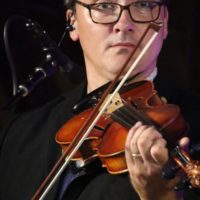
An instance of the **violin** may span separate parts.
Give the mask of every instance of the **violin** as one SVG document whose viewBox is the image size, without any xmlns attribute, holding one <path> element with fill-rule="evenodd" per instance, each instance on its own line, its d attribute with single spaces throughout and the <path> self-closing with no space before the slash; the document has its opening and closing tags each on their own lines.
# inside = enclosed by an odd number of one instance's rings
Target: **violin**
<svg viewBox="0 0 200 200">
<path fill-rule="evenodd" d="M 187 134 L 189 130 L 189 126 L 181 114 L 181 109 L 177 106 L 172 104 L 168 104 L 162 101 L 154 87 L 153 83 L 148 81 L 140 81 L 122 89 L 122 92 L 119 97 L 115 98 L 101 117 L 86 139 L 84 141 L 80 149 L 76 153 L 71 160 L 75 161 L 79 160 L 85 163 L 91 162 L 95 158 L 99 158 L 102 163 L 102 167 L 105 167 L 110 174 L 119 174 L 127 172 L 127 168 L 125 158 L 125 143 L 128 131 L 137 121 L 141 121 L 144 125 L 154 126 L 163 136 L 166 140 L 170 155 L 175 161 L 184 171 L 188 176 L 188 178 L 191 182 L 192 187 L 196 188 L 200 188 L 200 165 L 198 161 L 193 161 L 186 152 L 179 148 L 177 145 L 178 140 Z M 56 142 L 65 150 L 74 139 L 77 132 L 91 113 L 93 108 L 90 107 L 69 120 L 56 134 Z M 77 110 L 84 105 L 79 104 L 74 107 Z M 95 98 L 95 96 L 91 96 L 90 101 Z"/>
<path fill-rule="evenodd" d="M 124 84 L 131 72 L 136 66 L 155 38 L 159 30 L 158 24 L 150 24 L 140 40 L 134 51 L 127 60 L 119 73 L 107 88 L 99 93 L 92 95 L 85 102 L 89 102 L 90 106 L 84 105 L 86 103 L 81 103 L 74 108 L 80 113 L 64 124 L 57 133 L 55 139 L 58 144 L 62 147 L 63 153 L 60 158 L 34 195 L 32 200 L 43 199 L 54 183 L 57 178 L 63 171 L 69 162 L 73 160 L 78 160 L 86 163 L 91 162 L 95 159 L 100 159 L 102 166 L 106 168 L 109 173 L 114 174 L 119 174 L 127 172 L 126 162 L 124 153 L 125 149 L 125 143 L 128 131 L 138 120 L 144 124 L 155 127 L 163 136 L 167 141 L 168 148 L 171 156 L 177 164 L 187 174 L 188 180 L 193 188 L 200 188 L 200 166 L 199 161 L 193 161 L 188 154 L 188 153 L 178 147 L 177 143 L 180 138 L 187 134 L 189 127 L 185 121 L 178 106 L 170 104 L 166 104 L 159 96 L 154 88 L 153 83 L 148 81 L 142 81 L 124 87 Z M 125 69 L 131 58 L 134 54 L 149 30 L 154 29 L 155 33 L 146 45 L 144 49 L 134 62 L 128 71 L 119 83 L 118 81 Z M 84 107 L 83 111 L 79 107 Z"/>
<path fill-rule="evenodd" d="M 101 160 L 103 168 L 105 166 L 109 173 L 114 174 L 119 174 L 127 171 L 127 168 L 124 154 L 125 146 L 125 142 L 128 131 L 137 121 L 141 121 L 144 125 L 154 126 L 163 136 L 167 140 L 169 149 L 172 149 L 180 138 L 187 134 L 189 127 L 182 117 L 179 107 L 175 105 L 164 103 L 154 89 L 153 83 L 148 81 L 141 81 L 121 89 L 119 96 L 115 97 L 104 113 L 97 122 L 88 136 L 84 141 L 80 149 L 76 153 L 71 160 L 78 160 L 87 163 L 97 157 Z M 55 138 L 57 143 L 65 150 L 74 139 L 78 130 L 82 127 L 84 122 L 92 111 L 92 106 L 77 115 L 64 124 L 57 133 Z M 79 110 L 79 107 L 83 106 L 81 102 L 75 106 L 75 110 Z M 87 102 L 96 98 L 94 93 Z"/>
</svg>

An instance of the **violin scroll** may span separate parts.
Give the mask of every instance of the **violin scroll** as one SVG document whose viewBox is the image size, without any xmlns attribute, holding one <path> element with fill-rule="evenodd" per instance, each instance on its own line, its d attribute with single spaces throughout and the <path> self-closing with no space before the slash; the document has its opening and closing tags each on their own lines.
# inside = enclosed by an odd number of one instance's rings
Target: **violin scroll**
<svg viewBox="0 0 200 200">
<path fill-rule="evenodd" d="M 188 178 L 188 180 L 192 188 L 195 188 L 200 189 L 200 162 L 192 159 L 191 158 L 187 152 L 182 149 L 178 146 L 173 150 L 172 154 L 174 154 L 173 157 L 175 161 L 178 165 L 178 166 L 182 168 L 182 169 L 186 174 Z"/>
</svg>

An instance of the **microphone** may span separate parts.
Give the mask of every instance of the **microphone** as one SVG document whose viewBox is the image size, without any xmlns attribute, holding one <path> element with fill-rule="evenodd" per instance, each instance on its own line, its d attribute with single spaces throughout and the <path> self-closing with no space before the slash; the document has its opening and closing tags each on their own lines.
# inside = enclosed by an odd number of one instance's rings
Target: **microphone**
<svg viewBox="0 0 200 200">
<path fill-rule="evenodd" d="M 30 19 L 25 18 L 25 23 L 26 29 L 32 33 L 35 38 L 39 39 L 40 43 L 41 43 L 42 49 L 45 53 L 45 59 L 38 66 L 34 68 L 34 71 L 32 75 L 29 75 L 28 80 L 18 86 L 17 89 L 16 93 L 1 110 L 6 110 L 12 108 L 21 98 L 26 96 L 44 79 L 52 75 L 60 69 L 62 68 L 65 72 L 70 72 L 75 64 L 66 55 L 62 52 L 58 46 L 47 34 L 39 25 L 38 23 L 33 21 Z"/>
<path fill-rule="evenodd" d="M 23 97 L 28 95 L 31 90 L 43 79 L 52 75 L 59 69 L 64 67 L 64 71 L 69 72 L 72 70 L 74 64 L 73 63 L 60 49 L 58 46 L 48 35 L 40 26 L 37 22 L 35 22 L 30 19 L 26 19 L 25 22 L 26 29 L 31 32 L 36 39 L 39 39 L 42 49 L 45 53 L 46 55 L 46 59 L 38 66 L 34 68 L 34 72 L 33 75 L 30 75 L 27 81 L 24 83 L 18 86 L 18 92 L 19 94 L 20 92 Z"/>
<path fill-rule="evenodd" d="M 39 40 L 42 47 L 42 50 L 46 53 L 47 57 L 51 57 L 57 61 L 58 67 L 64 67 L 64 69 L 66 72 L 70 72 L 75 64 L 71 61 L 71 59 L 64 54 L 60 49 L 56 43 L 52 40 L 46 32 L 46 31 L 42 29 L 40 25 L 36 22 L 30 19 L 26 19 L 25 25 L 27 30 L 31 32 L 31 33 L 35 38 Z"/>
</svg>

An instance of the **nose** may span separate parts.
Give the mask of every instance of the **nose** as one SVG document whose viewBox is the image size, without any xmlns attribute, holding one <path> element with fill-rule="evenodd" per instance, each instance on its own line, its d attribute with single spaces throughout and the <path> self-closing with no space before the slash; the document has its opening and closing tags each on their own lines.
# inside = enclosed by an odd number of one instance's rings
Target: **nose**
<svg viewBox="0 0 200 200">
<path fill-rule="evenodd" d="M 119 19 L 114 25 L 114 28 L 115 32 L 132 32 L 134 29 L 134 23 L 131 18 L 129 13 L 128 10 L 123 10 Z"/>
</svg>

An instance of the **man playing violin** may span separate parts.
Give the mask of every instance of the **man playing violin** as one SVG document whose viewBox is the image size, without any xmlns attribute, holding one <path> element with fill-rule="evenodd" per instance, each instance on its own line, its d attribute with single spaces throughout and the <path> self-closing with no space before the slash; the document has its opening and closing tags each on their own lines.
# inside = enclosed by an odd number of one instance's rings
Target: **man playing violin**
<svg viewBox="0 0 200 200">
<path fill-rule="evenodd" d="M 79 41 L 82 47 L 85 63 L 87 79 L 86 90 L 85 85 L 80 87 L 68 95 L 58 98 L 45 106 L 14 120 L 8 128 L 4 130 L 5 138 L 2 142 L 2 151 L 0 159 L 0 173 L 3 186 L 0 190 L 0 199 L 29 199 L 31 198 L 41 182 L 46 176 L 61 153 L 61 149 L 55 142 L 54 138 L 57 131 L 65 122 L 73 116 L 72 109 L 74 103 L 84 97 L 86 93 L 89 93 L 114 79 L 129 56 L 136 46 L 150 22 L 162 23 L 162 27 L 153 43 L 131 75 L 131 83 L 143 80 L 157 81 L 157 59 L 162 47 L 163 42 L 167 36 L 168 32 L 168 0 L 149 0 L 145 1 L 135 0 L 66 0 L 65 3 L 67 7 L 66 17 L 70 27 L 70 38 L 74 41 Z M 128 169 L 128 173 L 120 175 L 110 175 L 95 162 L 83 167 L 69 166 L 48 195 L 47 199 L 59 199 L 98 200 L 102 199 L 125 200 L 137 199 L 146 200 L 174 200 L 183 199 L 182 193 L 175 192 L 174 188 L 177 183 L 179 178 L 175 178 L 171 180 L 163 179 L 161 174 L 165 165 L 168 160 L 168 150 L 166 147 L 167 142 L 153 126 L 147 126 L 138 121 L 129 131 L 127 137 L 125 147 L 125 156 Z M 140 53 L 150 38 L 148 35 L 142 42 L 137 51 Z M 188 138 L 184 137 L 178 142 L 182 146 L 188 145 Z M 135 58 L 135 55 L 127 66 L 127 70 Z M 174 104 L 177 98 L 171 98 Z M 33 139 L 27 143 L 32 134 Z M 42 125 L 40 121 L 45 121 Z M 17 181 L 21 182 L 16 185 Z"/>
</svg>

